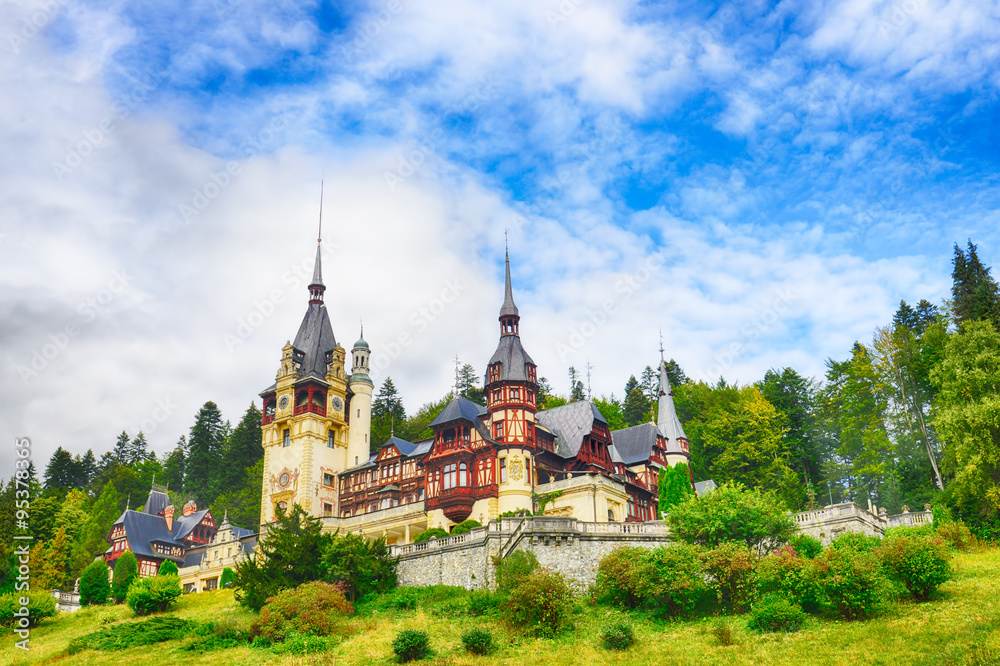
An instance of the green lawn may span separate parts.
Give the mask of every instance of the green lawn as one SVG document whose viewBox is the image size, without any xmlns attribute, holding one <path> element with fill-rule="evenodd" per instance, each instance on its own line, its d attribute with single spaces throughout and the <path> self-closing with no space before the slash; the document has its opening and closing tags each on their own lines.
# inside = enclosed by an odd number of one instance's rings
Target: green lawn
<svg viewBox="0 0 1000 666">
<path fill-rule="evenodd" d="M 29 654 L 13 648 L 14 636 L 4 633 L 0 661 L 5 664 L 33 664 L 37 663 L 141 665 L 234 663 L 239 664 L 396 664 L 390 645 L 397 631 L 406 628 L 428 630 L 435 656 L 423 664 L 635 664 L 643 666 L 670 664 L 1000 664 L 1000 551 L 994 549 L 981 553 L 957 555 L 954 561 L 956 577 L 942 588 L 941 598 L 926 604 L 903 603 L 885 617 L 862 623 L 811 620 L 806 629 L 796 634 L 759 636 L 745 631 L 742 618 L 737 618 L 736 644 L 722 647 L 709 630 L 710 620 L 665 623 L 635 619 L 637 644 L 624 653 L 607 652 L 600 646 L 599 635 L 608 611 L 602 608 L 588 608 L 578 617 L 575 629 L 552 641 L 518 637 L 491 620 L 439 617 L 421 610 L 361 616 L 351 620 L 353 635 L 331 651 L 317 655 L 291 656 L 245 647 L 199 652 L 183 649 L 198 638 L 192 637 L 120 651 L 85 650 L 72 656 L 65 651 L 71 639 L 132 619 L 128 608 L 102 608 L 61 615 L 33 630 Z M 169 614 L 185 619 L 212 621 L 240 611 L 230 590 L 184 596 Z M 489 657 L 473 657 L 461 651 L 460 633 L 477 624 L 491 628 L 501 647 Z M 118 613 L 114 622 L 108 613 Z"/>
</svg>

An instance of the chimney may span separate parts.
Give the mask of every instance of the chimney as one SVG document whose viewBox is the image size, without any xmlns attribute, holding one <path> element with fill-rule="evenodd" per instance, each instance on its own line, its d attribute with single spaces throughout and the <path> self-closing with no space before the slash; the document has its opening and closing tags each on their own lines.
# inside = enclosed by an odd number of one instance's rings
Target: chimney
<svg viewBox="0 0 1000 666">
<path fill-rule="evenodd" d="M 191 500 L 184 505 L 183 510 L 183 516 L 188 516 L 197 511 L 197 506 L 195 502 Z"/>
<path fill-rule="evenodd" d="M 175 511 L 175 507 L 172 505 L 168 505 L 164 510 L 164 515 L 166 522 L 167 529 L 172 532 L 172 528 L 173 518 Z"/>
</svg>

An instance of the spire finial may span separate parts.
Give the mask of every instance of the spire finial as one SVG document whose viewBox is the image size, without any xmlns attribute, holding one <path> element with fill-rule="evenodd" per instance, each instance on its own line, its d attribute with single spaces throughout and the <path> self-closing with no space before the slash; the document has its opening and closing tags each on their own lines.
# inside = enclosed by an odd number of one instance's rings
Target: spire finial
<svg viewBox="0 0 1000 666">
<path fill-rule="evenodd" d="M 319 207 L 319 215 L 318 234 L 317 243 L 320 244 L 322 236 L 322 215 L 323 199 L 324 181 L 321 177 L 321 193 Z"/>
<path fill-rule="evenodd" d="M 660 328 L 659 333 L 660 346 L 659 349 L 661 356 L 661 363 L 665 363 L 663 339 L 662 328 Z"/>
<path fill-rule="evenodd" d="M 516 318 L 513 323 L 509 325 L 509 330 L 502 328 L 502 333 L 517 333 L 516 321 L 519 317 L 518 310 L 513 300 L 510 268 L 509 253 L 505 243 L 505 282 L 504 301 L 500 313 L 500 318 L 502 322 L 508 317 Z"/>
<path fill-rule="evenodd" d="M 312 280 L 309 286 L 310 298 L 309 304 L 322 304 L 325 287 L 322 280 L 321 255 L 322 221 L 323 183 L 321 179 L 321 191 L 319 211 L 319 219 L 316 255 Z"/>
</svg>

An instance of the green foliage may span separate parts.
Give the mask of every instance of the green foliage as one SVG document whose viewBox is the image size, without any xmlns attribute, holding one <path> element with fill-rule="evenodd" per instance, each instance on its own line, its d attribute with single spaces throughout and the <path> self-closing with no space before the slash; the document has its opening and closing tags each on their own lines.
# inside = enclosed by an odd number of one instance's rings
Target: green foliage
<svg viewBox="0 0 1000 666">
<path fill-rule="evenodd" d="M 955 476 L 948 489 L 955 502 L 964 513 L 980 517 L 997 515 L 1000 510 L 1000 332 L 986 321 L 969 321 L 958 334 L 950 337 L 945 348 L 944 358 L 931 373 L 932 382 L 940 389 L 934 404 L 934 426 L 942 440 L 948 443 L 943 464 Z"/>
<path fill-rule="evenodd" d="M 268 600 L 267 604 L 261 609 L 259 617 L 252 623 L 250 630 L 253 637 L 260 636 L 270 643 L 282 642 L 292 633 L 328 636 L 343 630 L 343 624 L 339 619 L 354 614 L 353 604 L 347 600 L 342 586 L 317 581 L 304 584 L 294 589 L 283 591 Z"/>
<path fill-rule="evenodd" d="M 393 651 L 397 656 L 401 662 L 407 662 L 422 659 L 430 655 L 430 644 L 428 635 L 425 631 L 411 630 L 407 629 L 399 632 L 393 641 L 392 645 Z"/>
<path fill-rule="evenodd" d="M 385 593 L 397 585 L 397 571 L 398 559 L 391 556 L 384 537 L 376 539 L 368 539 L 360 535 L 349 533 L 342 535 L 338 532 L 331 538 L 323 557 L 323 563 L 326 568 L 325 580 L 341 585 L 348 599 L 352 601 L 371 593 Z"/>
<path fill-rule="evenodd" d="M 771 593 L 778 593 L 788 597 L 810 612 L 821 612 L 823 608 L 821 591 L 817 581 L 816 569 L 810 560 L 798 555 L 793 546 L 787 545 L 774 551 L 759 561 L 754 573 L 757 594 L 759 598 Z"/>
<path fill-rule="evenodd" d="M 532 551 L 518 551 L 512 553 L 496 564 L 496 578 L 497 590 L 503 593 L 509 593 L 519 585 L 522 579 L 536 571 L 539 567 L 538 560 Z"/>
<path fill-rule="evenodd" d="M 800 606 L 783 595 L 774 593 L 769 593 L 753 605 L 748 623 L 748 628 L 759 633 L 770 632 L 797 632 L 805 625 L 806 615 Z"/>
<path fill-rule="evenodd" d="M 453 526 L 450 534 L 455 535 L 467 533 L 476 528 L 481 527 L 481 523 L 473 519 L 468 519 Z"/>
<path fill-rule="evenodd" d="M 234 571 L 229 567 L 225 567 L 220 578 L 220 587 L 224 589 L 231 587 L 235 584 L 236 578 Z"/>
<path fill-rule="evenodd" d="M 623 406 L 613 394 L 609 397 L 602 396 L 593 400 L 593 402 L 608 423 L 609 430 L 614 431 L 627 427 L 623 412 Z"/>
<path fill-rule="evenodd" d="M 659 501 L 658 508 L 661 514 L 668 513 L 685 499 L 695 494 L 690 478 L 690 472 L 688 466 L 684 463 L 678 463 L 672 467 L 660 468 L 658 481 Z"/>
<path fill-rule="evenodd" d="M 255 526 L 259 524 L 261 511 L 261 505 L 260 486 L 263 475 L 263 458 L 241 471 L 242 476 L 239 481 L 229 486 L 223 486 L 224 491 L 218 494 L 211 506 L 212 515 L 217 517 L 227 514 L 232 524 L 242 526 Z"/>
<path fill-rule="evenodd" d="M 436 527 L 423 531 L 413 539 L 413 543 L 419 543 L 430 540 L 432 538 L 445 538 L 451 535 L 447 531 L 441 528 Z"/>
<path fill-rule="evenodd" d="M 111 591 L 114 599 L 116 603 L 122 603 L 126 598 L 129 589 L 137 577 L 138 573 L 137 561 L 134 555 L 131 551 L 125 551 L 116 561 L 114 568 Z"/>
<path fill-rule="evenodd" d="M 627 427 L 648 423 L 651 419 L 651 408 L 648 398 L 641 388 L 637 384 L 627 392 L 622 406 L 622 417 Z M 635 381 L 634 375 L 629 381 Z"/>
<path fill-rule="evenodd" d="M 809 561 L 819 593 L 820 601 L 826 609 L 847 620 L 860 620 L 876 616 L 884 611 L 892 599 L 893 590 L 874 552 L 850 548 L 829 548 L 813 560 Z"/>
<path fill-rule="evenodd" d="M 943 540 L 935 537 L 905 536 L 888 537 L 875 553 L 891 578 L 902 584 L 916 601 L 926 601 L 937 588 L 951 578 L 950 554 Z"/>
<path fill-rule="evenodd" d="M 199 627 L 197 623 L 168 615 L 150 618 L 135 622 L 121 623 L 71 640 L 67 651 L 70 655 L 86 649 L 99 650 L 124 650 L 129 648 L 183 638 L 197 631 Z"/>
<path fill-rule="evenodd" d="M 129 587 L 126 599 L 127 605 L 138 615 L 145 615 L 155 612 L 162 612 L 181 595 L 180 577 L 176 575 L 160 575 L 153 577 L 143 578 L 136 581 Z"/>
<path fill-rule="evenodd" d="M 251 403 L 238 424 L 227 437 L 221 454 L 222 464 L 216 472 L 218 489 L 239 488 L 245 481 L 244 471 L 263 459 L 262 434 L 262 414 L 255 403 Z M 257 476 L 256 482 L 258 517 L 254 522 L 241 524 L 255 524 L 259 516 L 259 497 L 261 476 Z"/>
<path fill-rule="evenodd" d="M 562 574 L 544 569 L 540 569 L 519 578 L 502 608 L 502 617 L 511 626 L 527 631 L 541 637 L 553 637 L 569 625 L 571 620 L 573 604 L 573 594 L 566 579 Z"/>
<path fill-rule="evenodd" d="M 178 575 L 178 568 L 176 564 L 170 560 L 165 560 L 160 566 L 158 572 L 158 576 L 173 575 Z"/>
<path fill-rule="evenodd" d="M 339 641 L 339 637 L 330 637 L 290 632 L 284 641 L 270 646 L 270 652 L 277 654 L 310 655 L 325 652 L 334 648 Z"/>
<path fill-rule="evenodd" d="M 789 543 L 800 557 L 809 559 L 813 559 L 822 552 L 823 548 L 822 542 L 818 539 L 807 534 L 802 533 L 794 536 L 790 539 Z"/>
<path fill-rule="evenodd" d="M 729 646 L 735 644 L 735 630 L 733 621 L 725 617 L 721 617 L 715 619 L 712 623 L 711 632 L 718 641 L 720 645 Z"/>
<path fill-rule="evenodd" d="M 756 558 L 743 543 L 726 542 L 709 551 L 701 553 L 702 570 L 708 577 L 709 584 L 715 592 L 719 606 L 725 611 L 740 613 L 749 607 L 754 595 L 755 585 L 753 574 Z"/>
<path fill-rule="evenodd" d="M 82 606 L 97 605 L 103 605 L 107 603 L 111 593 L 111 587 L 109 579 L 109 568 L 103 560 L 94 560 L 82 573 L 80 579 L 80 602 Z"/>
<path fill-rule="evenodd" d="M 963 521 L 957 521 L 940 524 L 934 532 L 943 539 L 953 548 L 957 550 L 966 552 L 971 551 L 978 547 L 978 541 Z"/>
<path fill-rule="evenodd" d="M 467 611 L 468 615 L 475 617 L 494 613 L 498 608 L 501 601 L 500 596 L 487 590 L 473 590 L 469 592 L 467 603 Z"/>
<path fill-rule="evenodd" d="M 633 626 L 627 619 L 616 619 L 607 623 L 602 627 L 601 634 L 601 643 L 605 649 L 622 651 L 627 649 L 634 644 L 635 640 Z"/>
<path fill-rule="evenodd" d="M 849 550 L 864 553 L 872 553 L 880 545 L 882 540 L 879 537 L 866 535 L 860 532 L 848 531 L 839 535 L 831 541 L 830 547 L 836 550 L 845 551 Z"/>
<path fill-rule="evenodd" d="M 952 310 L 955 322 L 961 327 L 978 320 L 988 321 L 1000 331 L 1000 289 L 990 274 L 990 267 L 984 266 L 978 257 L 977 247 L 969 240 L 966 253 L 955 243 L 953 266 Z"/>
<path fill-rule="evenodd" d="M 329 568 L 323 561 L 332 540 L 332 535 L 323 533 L 321 520 L 308 515 L 298 504 L 294 504 L 288 513 L 280 512 L 258 545 L 258 557 L 244 559 L 237 564 L 234 570 L 237 602 L 250 610 L 259 611 L 270 597 L 285 589 L 295 588 L 307 582 L 321 580 L 328 574 Z"/>
<path fill-rule="evenodd" d="M 619 547 L 600 561 L 594 590 L 595 596 L 600 602 L 627 608 L 647 607 L 659 616 L 677 617 L 692 613 L 698 605 L 710 595 L 711 591 L 702 572 L 702 550 L 696 546 L 680 543 L 651 550 L 637 547 Z"/>
<path fill-rule="evenodd" d="M 221 468 L 223 455 L 228 432 L 228 425 L 223 419 L 221 412 L 214 402 L 209 401 L 202 406 L 190 431 L 188 439 L 188 450 L 185 465 L 186 476 L 184 486 L 193 495 L 200 506 L 210 506 L 220 491 L 218 472 Z"/>
<path fill-rule="evenodd" d="M 488 654 L 496 648 L 492 633 L 488 630 L 483 628 L 471 628 L 462 634 L 461 639 L 463 646 L 467 652 L 477 655 L 484 655 Z"/>
<path fill-rule="evenodd" d="M 400 428 L 400 435 L 403 435 L 402 428 L 406 421 L 406 413 L 401 399 L 391 377 L 387 377 L 380 388 L 372 403 L 371 422 L 371 450 L 375 451 L 391 437 L 394 428 Z"/>
<path fill-rule="evenodd" d="M 796 528 L 794 520 L 786 511 L 782 501 L 773 493 L 747 489 L 740 484 L 726 483 L 704 497 L 691 496 L 675 507 L 666 519 L 674 537 L 687 543 L 711 547 L 727 541 L 741 541 L 758 554 L 764 554 L 786 542 L 794 535 Z"/>
<path fill-rule="evenodd" d="M 23 619 L 17 615 L 25 606 L 28 610 L 27 627 L 35 627 L 45 618 L 53 617 L 56 613 L 56 602 L 49 592 L 41 591 L 26 591 L 9 592 L 0 596 L 0 626 L 13 626 L 20 627 Z M 22 605 L 22 599 L 27 599 L 27 605 Z"/>
</svg>

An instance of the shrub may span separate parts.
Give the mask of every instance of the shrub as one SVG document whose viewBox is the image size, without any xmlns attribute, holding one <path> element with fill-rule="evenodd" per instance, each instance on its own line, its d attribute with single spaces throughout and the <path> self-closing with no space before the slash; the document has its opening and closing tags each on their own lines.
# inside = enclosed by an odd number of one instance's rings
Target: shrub
<svg viewBox="0 0 1000 666">
<path fill-rule="evenodd" d="M 520 578 L 503 607 L 503 618 L 513 626 L 533 632 L 536 636 L 551 637 L 557 634 L 569 624 L 572 611 L 573 594 L 564 576 L 556 572 L 540 569 Z"/>
<path fill-rule="evenodd" d="M 83 571 L 80 578 L 80 604 L 85 606 L 106 604 L 111 592 L 111 585 L 109 579 L 109 569 L 106 563 L 102 559 L 91 562 Z"/>
<path fill-rule="evenodd" d="M 519 584 L 520 580 L 537 570 L 539 566 L 536 556 L 531 551 L 515 551 L 498 563 L 496 567 L 496 577 L 497 589 L 502 592 L 510 592 Z"/>
<path fill-rule="evenodd" d="M 859 532 L 849 531 L 841 534 L 832 540 L 830 547 L 836 550 L 842 551 L 849 550 L 866 553 L 874 552 L 881 542 L 880 537 L 869 536 Z"/>
<path fill-rule="evenodd" d="M 23 591 L 19 592 L 10 592 L 0 596 L 0 626 L 15 626 L 23 629 L 22 621 L 26 621 L 28 627 L 37 626 L 43 619 L 54 616 L 56 612 L 56 602 L 49 592 L 37 591 Z M 29 611 L 26 619 L 14 615 L 26 607 Z"/>
<path fill-rule="evenodd" d="M 456 535 L 470 532 L 472 529 L 481 527 L 481 523 L 472 519 L 468 519 L 452 527 L 451 531 L 451 535 Z"/>
<path fill-rule="evenodd" d="M 137 561 L 134 555 L 131 551 L 125 551 L 118 559 L 115 564 L 111 589 L 112 595 L 116 603 L 122 603 L 126 598 L 129 588 L 137 577 Z"/>
<path fill-rule="evenodd" d="M 794 632 L 800 630 L 805 623 L 806 615 L 800 606 L 783 595 L 775 593 L 771 593 L 766 595 L 752 607 L 748 626 L 751 630 L 762 633 L 767 632 Z"/>
<path fill-rule="evenodd" d="M 666 518 L 673 536 L 687 543 L 711 548 L 727 541 L 740 541 L 759 554 L 764 554 L 786 542 L 795 534 L 796 524 L 786 509 L 782 500 L 774 493 L 747 489 L 740 484 L 725 483 L 706 496 L 690 496 L 674 507 Z"/>
<path fill-rule="evenodd" d="M 640 570 L 643 566 L 644 554 L 643 549 L 621 545 L 600 560 L 594 592 L 599 602 L 619 607 L 637 608 L 645 599 L 638 594 Z"/>
<path fill-rule="evenodd" d="M 756 594 L 762 596 L 771 593 L 783 594 L 796 602 L 809 612 L 820 612 L 823 608 L 820 591 L 816 579 L 816 570 L 811 561 L 798 555 L 793 546 L 787 545 L 769 554 L 758 562 L 754 575 Z"/>
<path fill-rule="evenodd" d="M 288 654 L 303 655 L 324 652 L 336 647 L 337 642 L 334 637 L 317 636 L 310 634 L 302 634 L 295 632 L 290 632 L 284 641 L 270 646 L 270 652 L 277 654 Z"/>
<path fill-rule="evenodd" d="M 158 572 L 158 576 L 171 575 L 178 575 L 178 569 L 177 565 L 173 562 L 169 560 L 165 560 L 160 566 Z"/>
<path fill-rule="evenodd" d="M 500 600 L 497 595 L 486 590 L 472 590 L 469 594 L 467 601 L 467 611 L 470 616 L 480 616 L 489 614 L 495 612 L 499 606 Z"/>
<path fill-rule="evenodd" d="M 979 544 L 976 538 L 962 521 L 943 523 L 937 527 L 936 534 L 944 540 L 952 547 L 961 551 L 970 551 L 976 548 Z"/>
<path fill-rule="evenodd" d="M 794 547 L 796 553 L 801 557 L 809 559 L 813 559 L 821 553 L 823 549 L 822 543 L 819 539 L 807 534 L 798 534 L 792 538 L 788 543 Z"/>
<path fill-rule="evenodd" d="M 354 614 L 353 605 L 346 598 L 341 586 L 320 582 L 310 582 L 293 589 L 284 591 L 269 599 L 250 628 L 251 635 L 255 638 L 259 636 L 271 643 L 283 641 L 291 633 L 309 634 L 323 636 L 332 634 L 340 627 L 339 618 Z"/>
<path fill-rule="evenodd" d="M 744 612 L 752 600 L 754 591 L 753 571 L 756 559 L 748 548 L 743 543 L 724 543 L 711 550 L 701 554 L 702 568 L 703 572 L 708 575 L 710 583 L 715 592 L 720 607 L 725 610 L 735 612 Z"/>
<path fill-rule="evenodd" d="M 611 620 L 603 626 L 601 634 L 601 643 L 606 649 L 613 650 L 625 650 L 635 643 L 633 627 L 631 623 L 624 619 Z"/>
<path fill-rule="evenodd" d="M 225 567 L 221 575 L 220 580 L 220 588 L 228 588 L 232 587 L 235 582 L 236 578 L 234 571 L 230 567 Z"/>
<path fill-rule="evenodd" d="M 488 630 L 481 628 L 472 628 L 463 633 L 461 637 L 462 644 L 467 651 L 473 654 L 480 655 L 484 655 L 493 651 L 495 647 L 493 636 Z"/>
<path fill-rule="evenodd" d="M 649 600 L 657 614 L 672 617 L 678 617 L 691 613 L 711 592 L 701 572 L 700 548 L 686 544 L 680 543 L 667 546 L 663 546 L 643 553 L 638 577 L 637 596 Z"/>
<path fill-rule="evenodd" d="M 74 654 L 84 649 L 103 650 L 123 650 L 131 647 L 152 644 L 182 638 L 198 630 L 197 623 L 168 615 L 145 619 L 140 621 L 124 623 L 110 627 L 73 639 L 70 643 L 67 650 L 69 654 Z"/>
<path fill-rule="evenodd" d="M 141 579 L 133 583 L 129 588 L 126 599 L 127 605 L 138 615 L 145 615 L 157 611 L 163 611 L 181 595 L 180 578 L 176 575 L 166 575 Z"/>
<path fill-rule="evenodd" d="M 436 528 L 431 528 L 422 532 L 414 538 L 413 543 L 419 543 L 430 540 L 432 538 L 444 538 L 450 536 L 448 532 L 444 529 L 435 527 Z"/>
<path fill-rule="evenodd" d="M 392 557 L 384 537 L 370 540 L 358 534 L 349 533 L 344 535 L 338 533 L 333 535 L 323 557 L 323 563 L 326 569 L 325 581 L 341 585 L 348 600 L 352 601 L 371 593 L 384 593 L 396 587 L 398 558 Z"/>
<path fill-rule="evenodd" d="M 430 651 L 428 634 L 424 631 L 412 630 L 404 630 L 399 632 L 393 642 L 392 647 L 394 652 L 401 662 L 407 662 L 424 658 L 429 655 Z"/>
<path fill-rule="evenodd" d="M 885 530 L 884 538 L 903 536 L 931 536 L 936 533 L 930 523 L 917 526 L 908 526 L 890 527 Z"/>
<path fill-rule="evenodd" d="M 828 549 L 814 560 L 810 561 L 823 605 L 829 610 L 848 620 L 858 620 L 875 616 L 884 610 L 892 595 L 891 586 L 875 554 L 847 547 Z"/>
<path fill-rule="evenodd" d="M 718 618 L 712 623 L 711 632 L 715 637 L 719 641 L 720 645 L 727 646 L 733 645 L 735 641 L 735 631 L 732 620 L 725 618 Z"/>
<path fill-rule="evenodd" d="M 935 537 L 911 537 L 901 536 L 888 539 L 877 549 L 876 554 L 890 577 L 903 585 L 914 598 L 920 601 L 926 601 L 937 588 L 951 578 L 950 555 L 943 540 Z"/>
</svg>

